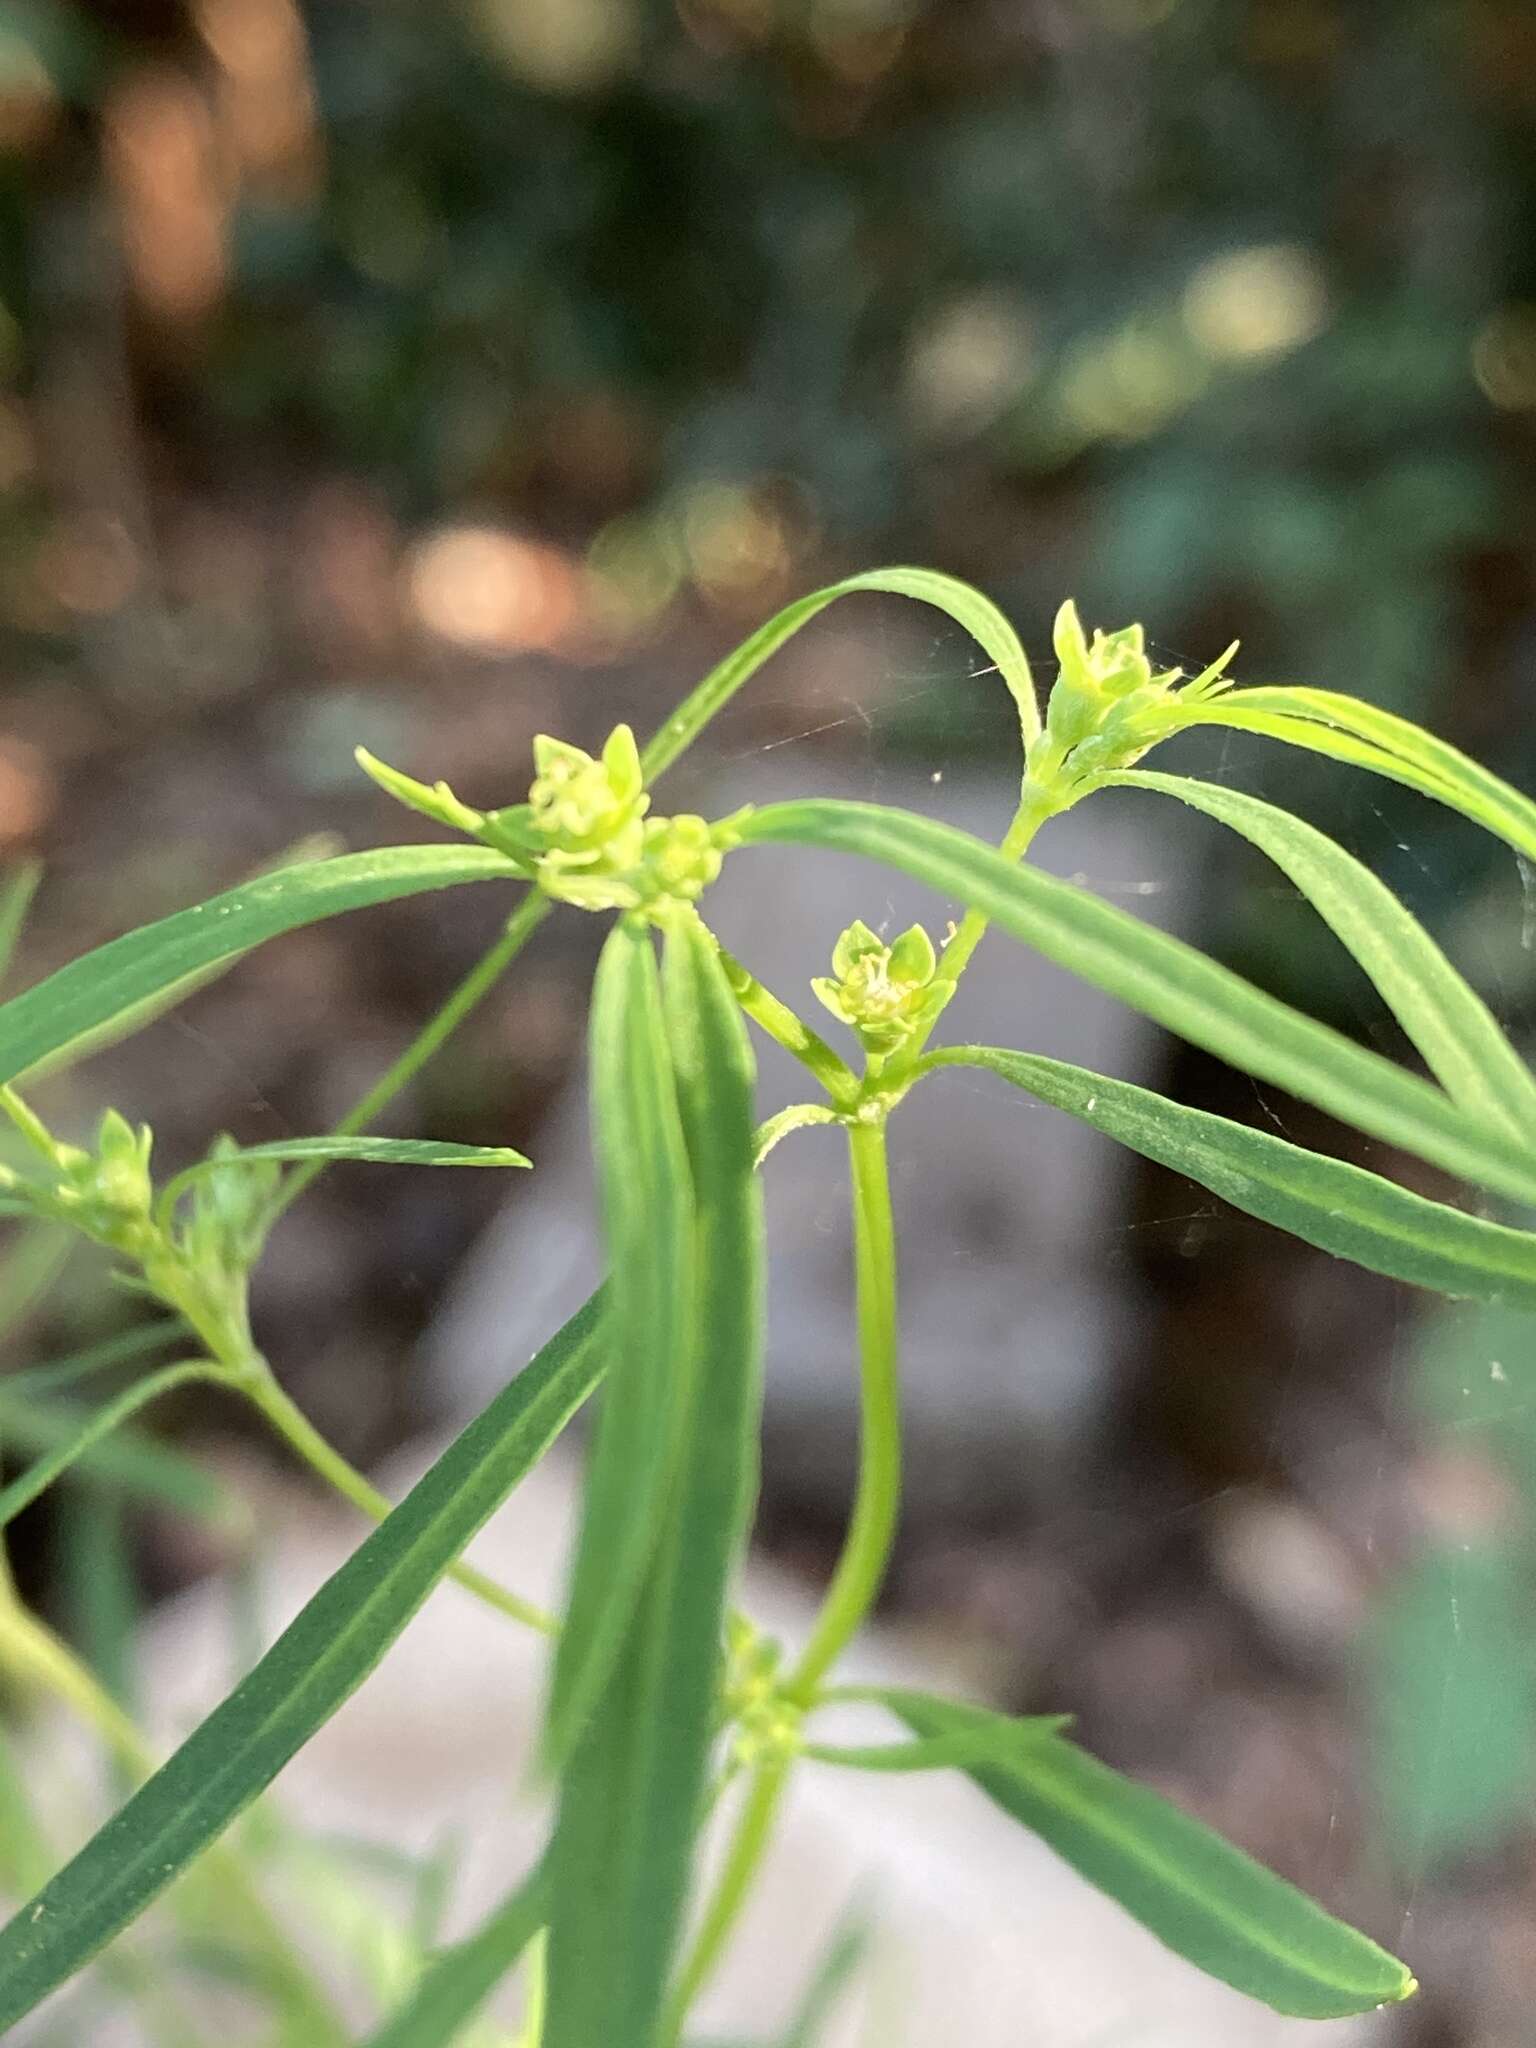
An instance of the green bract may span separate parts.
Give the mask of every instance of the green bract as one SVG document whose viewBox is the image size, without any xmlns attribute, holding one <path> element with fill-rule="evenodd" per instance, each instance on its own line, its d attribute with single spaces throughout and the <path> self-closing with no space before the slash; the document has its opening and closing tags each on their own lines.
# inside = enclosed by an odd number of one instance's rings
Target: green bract
<svg viewBox="0 0 1536 2048">
<path fill-rule="evenodd" d="M 1536 1207 L 1536 1080 L 1475 990 L 1384 884 L 1317 829 L 1254 796 L 1134 765 L 1187 725 L 1219 723 L 1304 747 L 1409 785 L 1536 857 L 1536 803 L 1406 721 L 1330 692 L 1234 688 L 1223 656 L 1192 679 L 1152 666 L 1140 625 L 1087 635 L 1070 603 L 1056 617 L 1057 678 L 1043 722 L 1018 636 L 985 597 L 935 572 L 897 567 L 798 598 L 711 671 L 642 750 L 621 724 L 598 755 L 540 736 L 528 802 L 485 812 L 360 754 L 390 796 L 478 845 L 404 848 L 293 865 L 115 941 L 0 1006 L 0 1076 L 14 1082 L 122 1034 L 264 939 L 342 911 L 472 880 L 523 886 L 496 944 L 335 1135 L 246 1148 L 221 1140 L 156 1192 L 149 1131 L 108 1110 L 90 1148 L 62 1143 L 0 1078 L 0 1107 L 21 1142 L 0 1172 L 0 1209 L 25 1225 L 0 1281 L 23 1307 L 58 1274 L 59 1246 L 85 1236 L 166 1309 L 147 1333 L 45 1364 L 0 1388 L 0 1429 L 31 1461 L 0 1490 L 0 1528 L 71 1466 L 207 1513 L 208 1482 L 125 1425 L 167 1391 L 202 1379 L 250 1402 L 317 1473 L 380 1524 L 210 1717 L 159 1767 L 120 1710 L 0 1577 L 0 1671 L 90 1717 L 138 1789 L 57 1875 L 4 1769 L 0 1879 L 35 1894 L 0 1933 L 0 2032 L 81 1970 L 145 1996 L 112 1940 L 151 1906 L 240 1951 L 248 1997 L 270 2006 L 280 2041 L 335 2048 L 352 2038 L 308 1961 L 264 1915 L 237 1847 L 219 1838 L 369 1672 L 437 1581 L 449 1575 L 502 1614 L 557 1636 L 538 1758 L 507 1757 L 555 1777 L 551 1839 L 503 1902 L 454 1947 L 391 1928 L 391 1972 L 365 2036 L 378 2048 L 450 2048 L 522 1956 L 531 1982 L 522 2048 L 678 2048 L 749 1896 L 789 1779 L 802 1765 L 894 1772 L 955 1768 L 1197 1967 L 1288 2014 L 1359 2013 L 1413 1991 L 1406 1966 L 1168 1804 L 1066 1741 L 1060 1714 L 1017 1720 L 915 1693 L 869 1692 L 907 1731 L 886 1742 L 840 1747 L 818 1739 L 817 1714 L 843 1697 L 836 1666 L 880 1593 L 901 1510 L 900 1312 L 887 1128 L 911 1090 L 958 1066 L 983 1071 L 1331 1254 L 1421 1288 L 1527 1311 L 1536 1305 L 1536 1233 L 1128 1083 L 1017 1048 L 928 1044 L 989 925 L 1210 1052 L 1515 1209 Z M 610 1273 L 603 1289 L 533 1362 L 501 1360 L 509 1384 L 394 1509 L 333 1451 L 273 1379 L 248 1327 L 248 1279 L 276 1217 L 330 1161 L 526 1166 L 512 1149 L 369 1137 L 364 1129 L 494 984 L 539 922 L 561 904 L 614 915 L 594 981 L 589 1040 L 595 1162 Z M 1019 807 L 999 846 L 878 805 L 799 800 L 721 820 L 653 814 L 650 787 L 784 642 L 833 601 L 877 591 L 937 607 L 975 638 L 1013 696 L 1023 750 Z M 732 1604 L 755 1497 L 760 1424 L 765 1242 L 759 1168 L 780 1141 L 830 1127 L 847 1150 L 855 1259 L 861 1459 L 844 1548 L 807 1641 L 787 1655 Z M 1271 996 L 1193 948 L 1022 861 L 1050 816 L 1111 788 L 1188 804 L 1244 837 L 1277 865 L 1368 976 L 1425 1067 L 1413 1072 Z M 890 941 L 856 921 L 814 993 L 866 1055 L 858 1072 L 745 963 L 722 952 L 699 911 L 732 848 L 797 843 L 907 874 L 965 909 L 940 950 L 917 924 Z M 601 1383 L 563 1615 L 546 1616 L 463 1561 L 466 1541 Z M 796 1058 L 812 1094 L 756 1127 L 750 1021 Z M 735 1828 L 707 1886 L 696 1854 L 703 1813 L 731 1801 Z M 6 961 L 35 878 L 25 871 L 0 888 L 0 967 Z M 92 1408 L 59 1391 L 134 1366 L 145 1368 Z"/>
</svg>

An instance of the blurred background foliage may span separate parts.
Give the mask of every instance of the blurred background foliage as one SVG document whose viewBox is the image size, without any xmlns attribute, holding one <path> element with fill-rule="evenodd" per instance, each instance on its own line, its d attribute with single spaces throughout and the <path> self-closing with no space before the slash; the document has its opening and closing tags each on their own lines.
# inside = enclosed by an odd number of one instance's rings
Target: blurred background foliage
<svg viewBox="0 0 1536 2048">
<path fill-rule="evenodd" d="M 1437 719 L 1529 781 L 1536 773 L 1530 524 L 1536 364 L 1536 23 L 1523 0 L 1286 0 L 444 0 L 5 0 L 0 7 L 0 627 L 35 676 L 61 664 L 148 709 L 179 713 L 286 673 L 359 680 L 427 653 L 611 663 L 677 632 L 679 611 L 738 624 L 840 566 L 895 556 L 935 562 L 985 583 L 1038 644 L 1063 590 L 1092 617 L 1143 617 L 1170 650 L 1215 647 L 1241 622 L 1244 674 L 1300 676 Z M 1448 830 L 1434 866 L 1462 889 L 1481 851 Z M 20 812 L 43 799 L 14 748 L 0 764 Z M 911 713 L 959 731 L 955 691 Z M 1374 851 L 1404 836 L 1386 815 Z"/>
<path fill-rule="evenodd" d="M 0 463 L 10 530 L 3 622 L 14 635 L 58 648 L 138 604 L 192 657 L 202 608 L 235 598 L 264 505 L 329 471 L 370 487 L 408 553 L 401 599 L 426 631 L 487 646 L 624 644 L 685 593 L 754 611 L 833 560 L 918 555 L 983 579 L 1035 630 L 1068 587 L 1091 614 L 1142 615 L 1180 642 L 1242 620 L 1253 660 L 1427 713 L 1475 674 L 1464 722 L 1487 731 L 1519 708 L 1536 373 L 1536 23 L 1520 0 L 1276 7 L 1223 0 L 470 0 L 429 8 L 401 0 L 8 1 L 0 10 L 0 358 L 7 380 Z M 230 530 L 173 533 L 175 506 L 212 492 L 229 504 Z"/>
<path fill-rule="evenodd" d="M 387 830 L 349 765 L 357 738 L 502 802 L 532 730 L 558 721 L 587 741 L 638 702 L 659 704 L 784 598 L 849 568 L 908 557 L 983 583 L 1040 651 L 1062 594 L 1108 625 L 1143 617 L 1161 654 L 1198 664 L 1241 631 L 1240 676 L 1342 687 L 1436 724 L 1528 788 L 1536 781 L 1536 17 L 1527 0 L 213 0 L 0 0 L 0 854 L 48 856 L 32 969 L 234 876 L 317 826 Z M 1509 2012 L 1528 2011 L 1532 1704 L 1529 1400 L 1488 1368 L 1531 1337 L 1452 1315 L 1398 1359 L 1383 1410 L 1353 1392 L 1347 1430 L 1392 1441 L 1402 1487 L 1376 1493 L 1388 1555 L 1365 1674 L 1377 1733 L 1377 1836 L 1413 1881 L 1469 1852 L 1502 1927 Z M 151 1037 L 128 1091 L 176 1149 L 228 1121 L 252 1138 L 323 1125 L 376 1073 L 481 934 L 472 908 L 400 916 L 382 941 L 317 934 L 192 1011 L 194 1038 Z M 267 1286 L 274 1347 L 321 1420 L 362 1456 L 399 1436 L 429 1403 L 378 1369 L 380 1348 L 401 1356 L 490 1194 L 322 1190 Z M 1517 1026 L 1536 1002 L 1527 883 L 1466 831 L 1384 788 L 1232 751 L 1362 852 L 1455 943 Z M 1128 1420 L 1212 1488 L 1276 1477 L 1278 1430 L 1263 1372 L 1288 1342 L 1266 1304 L 1302 1269 L 1217 1227 L 1198 1308 L 1185 1254 L 1143 1239 L 1149 1283 L 1166 1303 L 1147 1350 L 1209 1361 L 1212 1327 L 1259 1362 L 1199 1397 L 1200 1443 L 1164 1385 Z M 570 961 L 532 967 L 516 1028 L 483 1018 L 408 1111 L 444 1137 L 511 1135 L 559 1083 L 579 1031 Z M 1380 1031 L 1329 946 L 1255 865 L 1228 849 L 1210 881 L 1207 936 L 1251 971 L 1358 1030 Z M 992 754 L 1007 738 L 1001 695 L 953 645 L 905 647 L 929 687 L 898 691 L 889 640 L 859 670 L 892 742 Z M 1422 2041 L 1525 2039 L 1448 1995 L 1409 2021 Z M 1185 1094 L 1245 1114 L 1222 1078 L 1189 1056 L 1169 1071 Z M 1442 1973 L 1473 1999 L 1458 1907 L 1442 1905 Z M 790 663 L 759 737 L 816 695 Z M 107 1312 L 76 1302 L 54 1341 L 92 1336 Z M 1341 1374 L 1392 1340 L 1383 1312 Z M 150 1583 L 196 1566 L 160 1546 Z M 1307 1398 L 1293 1357 L 1284 1399 Z"/>
</svg>

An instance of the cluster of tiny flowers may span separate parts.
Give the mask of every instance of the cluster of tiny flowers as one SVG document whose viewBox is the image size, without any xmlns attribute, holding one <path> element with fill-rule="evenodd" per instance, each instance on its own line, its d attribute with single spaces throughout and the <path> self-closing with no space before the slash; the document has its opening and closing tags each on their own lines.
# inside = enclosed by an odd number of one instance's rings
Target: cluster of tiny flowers
<svg viewBox="0 0 1536 2048">
<path fill-rule="evenodd" d="M 548 894 L 588 909 L 640 910 L 678 901 L 695 902 L 720 873 L 723 855 L 738 839 L 735 819 L 713 824 L 692 813 L 663 818 L 646 817 L 650 799 L 643 789 L 641 765 L 632 730 L 623 724 L 614 730 L 598 759 L 564 742 L 541 736 L 534 741 L 536 777 L 530 792 L 528 827 L 539 848 L 533 859 L 534 874 Z"/>
<path fill-rule="evenodd" d="M 738 843 L 741 816 L 713 823 L 693 814 L 651 818 L 639 752 L 630 726 L 619 725 L 597 756 L 545 734 L 533 740 L 535 775 L 526 803 L 484 813 L 462 802 L 444 781 L 426 786 L 358 749 L 357 758 L 367 773 L 399 802 L 500 852 L 550 896 L 588 910 L 659 911 L 669 902 L 695 902 L 718 876 L 724 853 Z"/>
<path fill-rule="evenodd" d="M 1186 682 L 1182 668 L 1154 671 L 1146 650 L 1143 626 L 1135 624 L 1107 633 L 1097 627 L 1088 639 L 1074 604 L 1069 600 L 1058 610 L 1053 635 L 1059 671 L 1048 706 L 1044 733 L 1032 752 L 1031 771 L 1057 773 L 1070 756 L 1072 777 L 1131 765 L 1167 730 L 1158 718 L 1175 694 L 1185 702 L 1215 695 L 1232 686 L 1224 671 L 1236 649 L 1236 642 L 1206 669 Z"/>
</svg>

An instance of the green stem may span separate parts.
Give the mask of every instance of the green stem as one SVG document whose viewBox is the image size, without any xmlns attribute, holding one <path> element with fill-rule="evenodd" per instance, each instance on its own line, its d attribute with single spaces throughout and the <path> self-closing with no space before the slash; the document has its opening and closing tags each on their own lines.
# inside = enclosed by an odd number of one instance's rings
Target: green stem
<svg viewBox="0 0 1536 2048">
<path fill-rule="evenodd" d="M 678 2042 L 689 2010 L 717 1966 L 748 1897 L 771 1838 L 773 1826 L 791 1767 L 791 1758 L 779 1757 L 760 1764 L 754 1771 L 717 1884 L 677 1982 L 660 2039 L 671 2048 Z"/>
<path fill-rule="evenodd" d="M 509 918 L 501 936 L 457 985 L 433 1017 L 389 1069 L 341 1120 L 332 1135 L 351 1136 L 365 1130 L 427 1063 L 491 989 L 548 914 L 551 906 L 548 898 L 532 890 Z M 290 1172 L 274 1199 L 270 1214 L 274 1222 L 323 1171 L 328 1161 L 315 1158 Z"/>
<path fill-rule="evenodd" d="M 1054 801 L 1046 791 L 1035 784 L 1029 783 L 1011 825 L 999 848 L 1002 857 L 1014 861 L 1021 859 L 1041 826 L 1054 813 Z M 941 955 L 936 971 L 936 978 L 959 979 L 989 925 L 987 917 L 974 910 L 969 910 Z M 920 1052 L 932 1030 L 931 1024 L 912 1047 L 903 1049 L 903 1060 Z"/>
<path fill-rule="evenodd" d="M 257 1369 L 248 1372 L 236 1383 L 295 1454 L 335 1491 L 375 1522 L 383 1521 L 393 1505 L 326 1440 L 278 1383 L 263 1360 L 257 1360 Z M 461 1560 L 449 1569 L 448 1576 L 496 1611 L 548 1635 L 558 1633 L 557 1620 Z"/>
<path fill-rule="evenodd" d="M 855 1503 L 844 1548 L 811 1638 L 782 1694 L 787 1703 L 804 1708 L 813 1702 L 820 1680 L 859 1629 L 880 1589 L 898 1522 L 901 1474 L 901 1428 L 898 1369 L 895 1239 L 883 1118 L 849 1123 L 861 1383 L 860 1468 Z M 721 1873 L 678 1981 L 662 2040 L 675 2048 L 690 2007 L 718 1963 L 749 1894 L 768 1845 L 793 1758 L 779 1755 L 759 1765 L 754 1772 Z"/>
<path fill-rule="evenodd" d="M 811 1704 L 820 1680 L 862 1625 L 884 1578 L 898 1520 L 901 1483 L 901 1424 L 897 1330 L 896 1257 L 884 1120 L 849 1124 L 860 1371 L 860 1464 L 854 1507 L 843 1550 L 811 1637 L 786 1687 L 785 1698 L 803 1708 Z"/>
<path fill-rule="evenodd" d="M 842 1058 L 785 1003 L 771 993 L 753 973 L 721 946 L 719 956 L 733 994 L 744 1012 L 784 1049 L 803 1064 L 823 1086 L 833 1101 L 847 1107 L 858 1099 L 859 1080 Z"/>
<path fill-rule="evenodd" d="M 52 1169 L 57 1170 L 60 1164 L 59 1145 L 42 1121 L 9 1085 L 0 1085 L 0 1107 L 27 1143 Z"/>
</svg>

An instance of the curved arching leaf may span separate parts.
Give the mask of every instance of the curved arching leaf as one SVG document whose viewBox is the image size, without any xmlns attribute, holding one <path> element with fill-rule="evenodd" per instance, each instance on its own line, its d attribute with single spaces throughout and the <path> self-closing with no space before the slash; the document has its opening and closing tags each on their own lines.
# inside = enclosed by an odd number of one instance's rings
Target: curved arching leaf
<svg viewBox="0 0 1536 2048">
<path fill-rule="evenodd" d="M 1156 930 L 1080 888 L 1030 867 L 1016 868 L 983 843 L 947 825 L 895 809 L 836 800 L 804 800 L 763 808 L 743 822 L 745 843 L 785 841 L 845 851 L 885 864 L 975 908 L 1013 937 L 1238 1069 L 1283 1088 L 1369 1135 L 1400 1147 L 1474 1183 L 1526 1203 L 1536 1201 L 1536 1150 L 1474 1121 L 1436 1087 L 1260 990 L 1182 941 Z"/>
<path fill-rule="evenodd" d="M 358 908 L 470 882 L 516 879 L 506 858 L 483 847 L 398 846 L 297 865 L 271 873 L 97 947 L 0 1006 L 0 1082 L 11 1081 L 100 1033 L 119 1019 L 183 983 L 277 935 Z"/>
<path fill-rule="evenodd" d="M 1218 725 L 1252 732 L 1369 769 L 1459 811 L 1529 859 L 1536 860 L 1536 803 L 1456 748 L 1397 715 L 1344 694 L 1292 686 L 1243 688 L 1209 701 L 1189 703 L 1175 696 L 1164 713 L 1168 733 L 1194 725 Z"/>
<path fill-rule="evenodd" d="M 991 1758 L 962 1766 L 982 1791 L 1173 1950 L 1202 1970 L 1283 2014 L 1311 2019 L 1365 2013 L 1410 1997 L 1418 1987 L 1405 1965 L 1161 1796 L 1112 1770 L 1068 1740 L 980 1709 L 893 1690 L 888 1706 L 919 1738 L 974 1738 L 989 1722 L 994 1735 Z"/>
<path fill-rule="evenodd" d="M 1367 974 L 1445 1091 L 1472 1115 L 1536 1144 L 1536 1078 L 1512 1047 L 1488 1008 L 1391 890 L 1362 863 L 1325 834 L 1281 808 L 1243 792 L 1183 777 L 1132 769 L 1102 776 L 1103 785 L 1131 787 L 1169 795 L 1236 831 L 1265 853 L 1294 883 Z"/>
<path fill-rule="evenodd" d="M 970 1067 L 986 1070 L 1090 1125 L 1129 1149 L 1187 1176 L 1239 1209 L 1337 1256 L 1436 1293 L 1536 1309 L 1536 1235 L 1484 1220 L 1418 1195 L 1363 1169 L 1292 1144 L 1274 1135 L 1167 1099 L 1149 1090 L 1040 1055 L 964 1045 L 927 1055 L 923 1070 Z"/>
<path fill-rule="evenodd" d="M 991 601 L 973 587 L 937 571 L 903 566 L 862 573 L 811 593 L 786 606 L 715 667 L 688 696 L 642 750 L 642 767 L 648 784 L 674 763 L 704 728 L 781 645 L 837 599 L 860 592 L 881 592 L 907 596 L 943 611 L 972 636 L 996 666 L 1015 702 L 1025 747 L 1040 734 L 1040 716 L 1028 659 L 1012 625 Z"/>
</svg>

